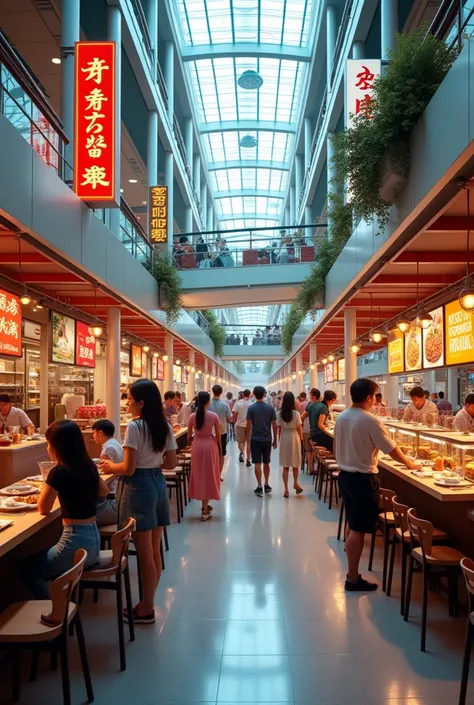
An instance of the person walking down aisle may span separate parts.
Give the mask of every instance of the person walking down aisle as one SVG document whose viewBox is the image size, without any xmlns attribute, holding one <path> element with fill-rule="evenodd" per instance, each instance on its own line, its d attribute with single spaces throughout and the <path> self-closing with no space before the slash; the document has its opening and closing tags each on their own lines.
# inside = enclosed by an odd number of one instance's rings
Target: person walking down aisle
<svg viewBox="0 0 474 705">
<path fill-rule="evenodd" d="M 336 392 L 327 389 L 324 393 L 322 401 L 312 402 L 307 406 L 306 410 L 302 415 L 303 422 L 308 416 L 310 425 L 310 432 L 311 440 L 318 445 L 325 447 L 331 452 L 333 451 L 333 438 L 326 432 L 325 424 L 329 414 L 330 407 L 334 404 L 337 399 Z M 314 397 L 312 389 L 311 391 L 311 400 Z M 317 392 L 320 390 L 313 390 Z"/>
<path fill-rule="evenodd" d="M 289 468 L 292 467 L 293 473 L 293 486 L 297 494 L 301 494 L 303 489 L 298 482 L 299 467 L 301 466 L 301 457 L 302 427 L 300 414 L 295 408 L 295 399 L 292 392 L 286 391 L 283 397 L 281 409 L 277 416 L 277 425 L 279 428 L 280 443 L 279 448 L 279 464 L 283 468 L 282 475 L 284 486 L 284 497 L 289 498 L 288 482 L 289 474 Z"/>
<path fill-rule="evenodd" d="M 277 429 L 275 408 L 265 403 L 266 389 L 261 386 L 256 386 L 253 391 L 256 400 L 255 403 L 250 405 L 247 411 L 247 438 L 250 438 L 250 444 L 252 460 L 255 466 L 255 474 L 257 481 L 257 487 L 254 491 L 257 496 L 263 497 L 262 482 L 262 461 L 264 466 L 264 490 L 266 494 L 270 493 L 272 489 L 269 484 L 271 451 L 272 445 L 272 430 L 273 432 L 273 448 L 277 449 Z"/>
<path fill-rule="evenodd" d="M 147 378 L 133 382 L 129 389 L 129 412 L 134 418 L 127 426 L 124 441 L 124 461 L 116 464 L 106 459 L 102 462 L 101 470 L 121 475 L 117 494 L 118 516 L 118 528 L 123 528 L 130 517 L 136 518 L 136 530 L 132 535 L 140 563 L 144 599 L 134 607 L 131 616 L 125 611 L 125 622 L 130 619 L 139 624 L 151 624 L 155 622 L 154 598 L 161 577 L 162 567 L 160 550 L 163 527 L 170 525 L 167 486 L 161 470 L 176 468 L 176 443 L 171 426 L 167 423 L 160 393 L 155 383 Z"/>
<path fill-rule="evenodd" d="M 212 387 L 213 397 L 209 409 L 218 415 L 219 420 L 221 437 L 220 450 L 220 478 L 223 482 L 222 474 L 227 450 L 227 442 L 228 438 L 227 427 L 232 420 L 232 414 L 229 405 L 226 401 L 220 399 L 223 392 L 223 387 L 217 384 Z"/>
<path fill-rule="evenodd" d="M 236 430 L 239 453 L 239 462 L 244 463 L 244 453 L 246 460 L 246 466 L 251 468 L 250 453 L 250 445 L 249 438 L 247 434 L 247 411 L 251 404 L 252 403 L 250 399 L 251 393 L 250 389 L 245 389 L 243 393 L 243 397 L 236 402 L 233 408 L 233 418 Z"/>
<path fill-rule="evenodd" d="M 350 390 L 352 406 L 341 413 L 336 420 L 334 444 L 336 461 L 340 469 L 338 482 L 347 517 L 349 530 L 345 546 L 348 564 L 348 570 L 345 586 L 345 591 L 374 591 L 379 586 L 364 579 L 359 572 L 359 563 L 364 545 L 365 533 L 372 534 L 375 528 L 379 511 L 378 455 L 380 450 L 410 469 L 419 469 L 419 465 L 410 461 L 402 452 L 390 437 L 386 428 L 373 414 L 369 413 L 375 404 L 375 396 L 378 388 L 376 383 L 366 378 L 360 378 L 352 384 Z"/>
<path fill-rule="evenodd" d="M 220 500 L 220 466 L 221 444 L 221 432 L 219 418 L 215 412 L 209 410 L 210 402 L 210 393 L 201 391 L 198 395 L 198 404 L 196 412 L 191 415 L 188 424 L 187 444 L 192 446 L 192 465 L 189 489 L 189 498 L 201 500 L 202 504 L 201 511 L 201 521 L 204 522 L 210 519 L 213 507 L 209 505 L 209 500 Z"/>
</svg>

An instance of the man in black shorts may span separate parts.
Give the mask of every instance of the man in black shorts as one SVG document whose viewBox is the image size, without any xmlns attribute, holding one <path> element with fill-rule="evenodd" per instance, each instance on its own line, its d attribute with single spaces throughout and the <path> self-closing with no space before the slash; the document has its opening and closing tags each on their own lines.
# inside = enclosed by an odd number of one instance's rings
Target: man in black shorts
<svg viewBox="0 0 474 705">
<path fill-rule="evenodd" d="M 358 571 L 366 533 L 372 534 L 375 527 L 379 511 L 378 454 L 380 450 L 411 469 L 419 469 L 419 466 L 408 459 L 389 436 L 387 429 L 370 411 L 375 404 L 375 396 L 378 390 L 377 384 L 370 379 L 360 378 L 353 383 L 350 389 L 352 406 L 341 413 L 336 420 L 334 440 L 335 455 L 340 471 L 338 482 L 348 521 L 349 531 L 346 541 L 346 552 L 348 564 L 348 571 L 345 587 L 345 591 L 372 591 L 377 589 L 377 584 L 364 580 Z"/>
<path fill-rule="evenodd" d="M 270 460 L 272 444 L 272 430 L 273 432 L 273 448 L 277 448 L 277 430 L 275 409 L 264 401 L 266 394 L 265 388 L 261 386 L 255 386 L 253 393 L 256 399 L 255 403 L 250 405 L 247 411 L 247 438 L 250 438 L 250 444 L 252 461 L 255 465 L 255 474 L 257 481 L 257 487 L 254 492 L 259 497 L 263 497 L 262 480 L 262 461 L 264 466 L 264 489 L 265 493 L 269 494 L 272 490 L 269 484 L 270 468 Z"/>
</svg>

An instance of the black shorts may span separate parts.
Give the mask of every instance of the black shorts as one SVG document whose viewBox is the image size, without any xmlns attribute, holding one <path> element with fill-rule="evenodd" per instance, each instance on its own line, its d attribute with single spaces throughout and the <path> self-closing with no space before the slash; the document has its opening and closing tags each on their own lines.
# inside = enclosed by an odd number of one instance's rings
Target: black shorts
<svg viewBox="0 0 474 705">
<path fill-rule="evenodd" d="M 271 441 L 251 440 L 250 444 L 252 461 L 255 464 L 261 464 L 262 462 L 265 464 L 269 464 L 270 462 L 272 443 Z"/>
<path fill-rule="evenodd" d="M 321 432 L 315 434 L 311 433 L 311 440 L 318 445 L 323 447 L 332 453 L 333 451 L 333 438 L 330 436 Z"/>
<path fill-rule="evenodd" d="M 339 474 L 338 482 L 342 499 L 344 503 L 349 528 L 354 531 L 362 533 L 372 533 L 375 528 L 379 512 L 379 496 L 380 482 L 377 474 L 356 473 L 348 472 L 341 470 Z"/>
<path fill-rule="evenodd" d="M 221 435 L 221 454 L 222 456 L 226 456 L 227 444 L 227 438 L 228 434 L 226 433 L 222 434 Z"/>
</svg>

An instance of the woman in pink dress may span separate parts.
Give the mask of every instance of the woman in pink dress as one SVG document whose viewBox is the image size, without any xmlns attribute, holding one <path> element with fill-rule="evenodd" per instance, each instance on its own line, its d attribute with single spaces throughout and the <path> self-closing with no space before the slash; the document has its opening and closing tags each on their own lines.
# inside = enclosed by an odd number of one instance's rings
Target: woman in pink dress
<svg viewBox="0 0 474 705">
<path fill-rule="evenodd" d="M 210 402 L 210 394 L 206 392 L 199 392 L 197 400 L 197 411 L 189 416 L 187 445 L 191 444 L 194 428 L 194 439 L 192 443 L 192 452 L 191 475 L 189 489 L 189 497 L 202 501 L 202 508 L 201 521 L 204 522 L 210 519 L 213 508 L 209 504 L 209 500 L 220 500 L 220 474 L 221 430 L 218 415 L 208 409 Z"/>
</svg>

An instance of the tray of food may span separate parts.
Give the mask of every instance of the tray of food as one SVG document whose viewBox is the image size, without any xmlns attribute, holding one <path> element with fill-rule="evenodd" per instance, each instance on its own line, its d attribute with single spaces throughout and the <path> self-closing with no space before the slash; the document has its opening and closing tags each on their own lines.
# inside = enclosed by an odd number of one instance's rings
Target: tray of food
<svg viewBox="0 0 474 705">
<path fill-rule="evenodd" d="M 28 509 L 33 510 L 37 508 L 37 497 L 30 496 L 28 497 L 16 497 L 0 498 L 0 512 L 17 512 L 24 511 Z M 30 502 L 25 500 L 35 500 L 34 502 Z"/>
<path fill-rule="evenodd" d="M 0 495 L 13 496 L 26 496 L 40 493 L 39 492 L 39 488 L 31 484 L 23 483 L 16 483 L 4 488 L 0 489 Z"/>
<path fill-rule="evenodd" d="M 473 483 L 463 479 L 461 476 L 454 472 L 448 470 L 442 471 L 444 472 L 434 474 L 435 484 L 442 486 L 469 486 L 473 484 Z"/>
</svg>

